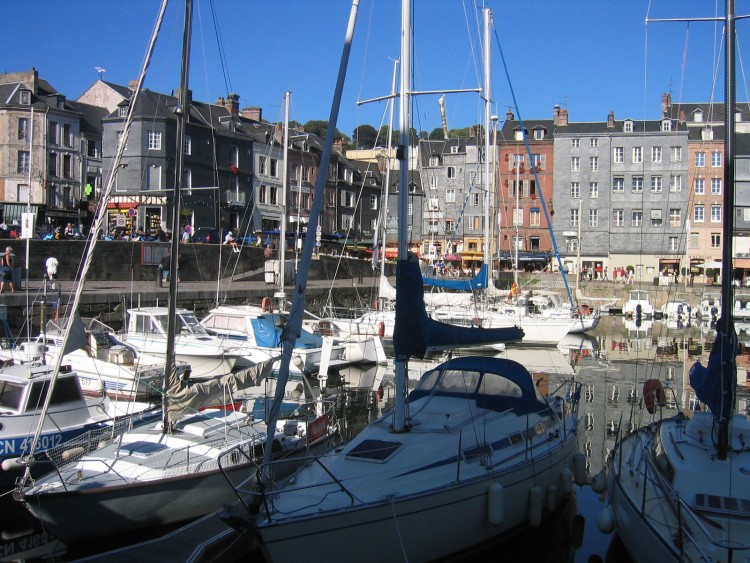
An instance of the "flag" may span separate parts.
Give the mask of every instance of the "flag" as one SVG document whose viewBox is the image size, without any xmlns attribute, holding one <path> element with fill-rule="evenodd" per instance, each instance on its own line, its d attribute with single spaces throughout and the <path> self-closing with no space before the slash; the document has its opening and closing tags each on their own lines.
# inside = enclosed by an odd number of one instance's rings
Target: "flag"
<svg viewBox="0 0 750 563">
<path fill-rule="evenodd" d="M 517 282 L 514 281 L 511 286 L 510 291 L 510 293 L 509 297 L 512 298 L 518 295 L 520 295 L 521 292 Z"/>
</svg>

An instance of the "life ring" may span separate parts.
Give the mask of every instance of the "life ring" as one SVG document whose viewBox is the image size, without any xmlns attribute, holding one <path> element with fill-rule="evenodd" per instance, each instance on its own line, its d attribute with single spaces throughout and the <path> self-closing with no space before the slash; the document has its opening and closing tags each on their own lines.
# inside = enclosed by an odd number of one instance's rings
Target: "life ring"
<svg viewBox="0 0 750 563">
<path fill-rule="evenodd" d="M 382 321 L 378 323 L 378 336 L 380 337 L 384 337 L 385 329 L 384 321 L 383 323 Z"/>
<path fill-rule="evenodd" d="M 643 389 L 643 396 L 646 407 L 649 414 L 654 414 L 657 405 L 662 409 L 666 404 L 666 393 L 660 380 L 656 379 L 649 379 L 644 382 Z"/>
<path fill-rule="evenodd" d="M 264 297 L 262 300 L 261 305 L 261 309 L 265 312 L 272 312 L 272 301 L 270 297 Z"/>
</svg>

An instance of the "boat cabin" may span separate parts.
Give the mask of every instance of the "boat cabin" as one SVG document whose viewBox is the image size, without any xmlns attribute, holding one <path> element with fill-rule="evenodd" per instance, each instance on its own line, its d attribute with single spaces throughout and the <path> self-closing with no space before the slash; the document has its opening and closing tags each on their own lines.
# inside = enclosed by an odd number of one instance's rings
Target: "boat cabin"
<svg viewBox="0 0 750 563">
<path fill-rule="evenodd" d="M 43 405 L 48 393 L 53 371 L 50 366 L 12 365 L 3 368 L 0 372 L 0 414 L 19 414 L 37 411 Z M 76 403 L 85 404 L 83 394 L 76 373 L 71 371 L 70 366 L 62 366 L 52 394 L 50 406 L 65 405 Z"/>
</svg>

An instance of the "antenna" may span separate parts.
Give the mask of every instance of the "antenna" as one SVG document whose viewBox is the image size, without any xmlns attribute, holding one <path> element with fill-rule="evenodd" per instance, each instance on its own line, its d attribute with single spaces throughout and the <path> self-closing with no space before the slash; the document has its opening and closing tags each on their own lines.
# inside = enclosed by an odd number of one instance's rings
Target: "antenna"
<svg viewBox="0 0 750 563">
<path fill-rule="evenodd" d="M 100 81 L 102 78 L 103 73 L 107 72 L 107 70 L 101 67 L 97 66 L 95 66 L 95 71 L 98 72 Z"/>
</svg>

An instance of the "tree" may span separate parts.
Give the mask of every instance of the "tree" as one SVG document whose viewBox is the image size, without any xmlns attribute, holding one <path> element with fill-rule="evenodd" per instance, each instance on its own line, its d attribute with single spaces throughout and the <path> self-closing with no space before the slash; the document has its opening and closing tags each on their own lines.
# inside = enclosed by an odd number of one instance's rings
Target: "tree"
<svg viewBox="0 0 750 563">
<path fill-rule="evenodd" d="M 369 149 L 378 146 L 383 146 L 378 136 L 378 132 L 372 125 L 362 125 L 355 128 L 353 132 L 353 143 L 357 149 Z"/>
<path fill-rule="evenodd" d="M 305 132 L 316 135 L 322 139 L 325 139 L 327 133 L 328 121 L 322 120 L 311 120 L 304 124 L 304 128 Z M 350 143 L 351 141 L 348 136 L 342 133 L 337 129 L 335 133 L 334 139 L 343 139 L 346 144 Z"/>
<path fill-rule="evenodd" d="M 440 140 L 444 139 L 444 133 L 442 127 L 438 127 L 438 128 L 433 129 L 428 138 L 432 140 Z"/>
</svg>

